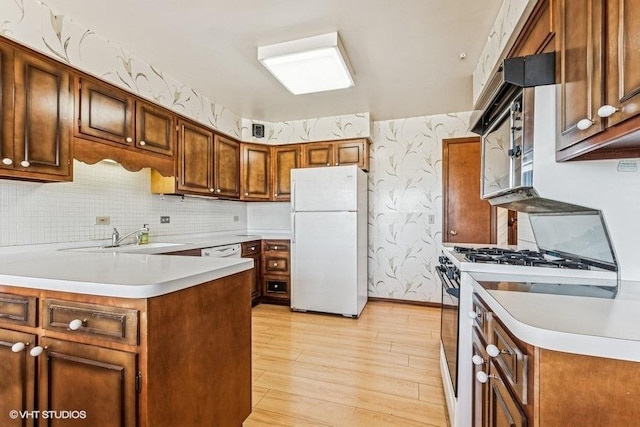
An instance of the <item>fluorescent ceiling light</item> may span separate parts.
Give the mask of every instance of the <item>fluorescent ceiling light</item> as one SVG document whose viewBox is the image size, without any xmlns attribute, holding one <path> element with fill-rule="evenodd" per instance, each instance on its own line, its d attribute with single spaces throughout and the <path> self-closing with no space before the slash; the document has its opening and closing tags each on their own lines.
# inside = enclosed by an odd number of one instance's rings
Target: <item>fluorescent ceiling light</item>
<svg viewBox="0 0 640 427">
<path fill-rule="evenodd" d="M 354 85 L 350 65 L 337 32 L 260 47 L 258 47 L 258 59 L 274 76 L 286 88 L 295 95 L 347 88 Z"/>
</svg>

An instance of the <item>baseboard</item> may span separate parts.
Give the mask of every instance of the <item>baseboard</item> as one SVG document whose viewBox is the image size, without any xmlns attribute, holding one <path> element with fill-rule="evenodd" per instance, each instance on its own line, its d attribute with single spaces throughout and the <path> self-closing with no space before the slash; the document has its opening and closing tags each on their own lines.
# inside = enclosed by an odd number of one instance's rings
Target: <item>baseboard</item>
<svg viewBox="0 0 640 427">
<path fill-rule="evenodd" d="M 441 308 L 442 305 L 439 303 L 422 301 L 406 300 L 389 298 L 373 297 L 368 297 L 368 301 L 373 301 L 390 302 L 402 304 L 413 305 L 423 306 L 435 308 Z"/>
</svg>

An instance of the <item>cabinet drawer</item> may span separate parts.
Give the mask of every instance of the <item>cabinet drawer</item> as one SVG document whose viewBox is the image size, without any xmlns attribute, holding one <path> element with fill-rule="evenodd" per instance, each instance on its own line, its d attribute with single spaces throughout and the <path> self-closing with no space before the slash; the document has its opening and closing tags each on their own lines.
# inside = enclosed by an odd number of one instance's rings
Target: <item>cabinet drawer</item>
<svg viewBox="0 0 640 427">
<path fill-rule="evenodd" d="M 286 299 L 289 298 L 289 277 L 273 276 L 263 276 L 263 296 Z"/>
<path fill-rule="evenodd" d="M 44 299 L 43 304 L 43 328 L 54 331 L 63 331 L 71 334 L 103 339 L 137 346 L 138 338 L 138 314 L 137 310 L 91 304 L 87 304 L 50 299 Z M 70 330 L 70 323 L 74 320 L 80 320 L 83 324 L 76 330 Z"/>
<path fill-rule="evenodd" d="M 265 242 L 265 251 L 283 251 L 288 252 L 289 250 L 289 243 L 287 242 L 269 241 Z"/>
<path fill-rule="evenodd" d="M 0 322 L 7 322 L 9 323 L 35 327 L 36 325 L 36 299 L 37 298 L 4 293 L 0 293 Z"/>
<path fill-rule="evenodd" d="M 243 242 L 242 245 L 242 256 L 250 255 L 260 253 L 260 241 L 253 241 L 251 242 Z"/>
<path fill-rule="evenodd" d="M 485 342 L 491 342 L 489 339 L 490 335 L 491 319 L 492 319 L 491 312 L 485 303 L 474 293 L 473 298 L 472 312 L 474 316 L 473 320 L 473 324 L 478 330 L 480 334 Z"/>
<path fill-rule="evenodd" d="M 495 359 L 498 365 L 504 373 L 508 382 L 523 405 L 527 404 L 527 367 L 528 357 L 520 349 L 498 322 L 494 322 L 492 326 L 492 343 L 501 351 Z"/>
<path fill-rule="evenodd" d="M 265 260 L 265 271 L 273 273 L 289 273 L 288 258 L 267 257 Z"/>
</svg>

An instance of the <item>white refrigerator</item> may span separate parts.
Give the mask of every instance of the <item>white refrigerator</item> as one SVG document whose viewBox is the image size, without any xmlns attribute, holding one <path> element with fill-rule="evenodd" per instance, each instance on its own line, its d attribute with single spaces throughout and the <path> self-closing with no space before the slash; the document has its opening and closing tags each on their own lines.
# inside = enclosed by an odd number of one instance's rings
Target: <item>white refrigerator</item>
<svg viewBox="0 0 640 427">
<path fill-rule="evenodd" d="M 346 166 L 296 169 L 291 170 L 291 207 L 292 211 L 291 226 L 291 308 L 295 311 L 309 311 L 339 314 L 350 317 L 359 317 L 367 301 L 367 175 L 356 166 Z"/>
</svg>

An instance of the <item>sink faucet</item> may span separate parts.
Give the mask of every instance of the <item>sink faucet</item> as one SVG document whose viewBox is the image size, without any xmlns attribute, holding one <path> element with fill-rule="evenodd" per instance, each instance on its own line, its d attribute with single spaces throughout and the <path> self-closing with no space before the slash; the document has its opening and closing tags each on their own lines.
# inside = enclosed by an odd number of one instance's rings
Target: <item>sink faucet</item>
<svg viewBox="0 0 640 427">
<path fill-rule="evenodd" d="M 111 247 L 118 247 L 122 241 L 135 234 L 136 244 L 140 244 L 140 235 L 145 232 L 148 233 L 150 228 L 146 227 L 143 227 L 127 234 L 120 238 L 120 234 L 117 229 L 114 227 L 111 239 Z"/>
</svg>

